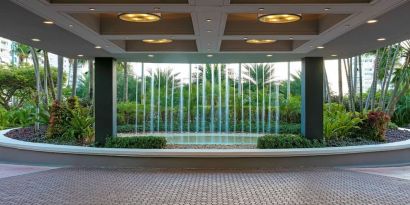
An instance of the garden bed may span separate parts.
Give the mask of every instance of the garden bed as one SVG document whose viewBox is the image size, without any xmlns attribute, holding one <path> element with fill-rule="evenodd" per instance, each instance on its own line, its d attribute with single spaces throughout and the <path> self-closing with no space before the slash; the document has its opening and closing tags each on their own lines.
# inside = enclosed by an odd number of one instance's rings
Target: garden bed
<svg viewBox="0 0 410 205">
<path fill-rule="evenodd" d="M 73 145 L 78 146 L 77 142 L 66 142 L 62 141 L 50 140 L 45 137 L 47 127 L 41 126 L 39 132 L 35 132 L 33 127 L 20 128 L 12 130 L 5 134 L 7 137 L 23 141 L 39 143 L 61 144 L 66 145 Z M 169 144 L 165 147 L 168 149 L 255 149 L 257 144 L 249 144 L 227 145 L 193 145 L 187 144 L 185 145 Z M 350 140 L 336 141 L 332 141 L 327 143 L 327 147 L 336 147 L 349 146 L 362 145 L 381 144 L 382 142 L 373 141 L 360 139 L 348 139 Z M 408 140 L 410 139 L 410 131 L 394 129 L 389 129 L 386 134 L 386 143 L 398 142 Z"/>
</svg>

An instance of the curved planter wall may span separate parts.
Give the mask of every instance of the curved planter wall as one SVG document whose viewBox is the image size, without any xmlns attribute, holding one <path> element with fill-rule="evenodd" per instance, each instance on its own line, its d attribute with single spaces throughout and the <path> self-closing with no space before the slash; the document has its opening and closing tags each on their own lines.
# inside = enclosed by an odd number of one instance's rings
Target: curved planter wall
<svg viewBox="0 0 410 205">
<path fill-rule="evenodd" d="M 8 131 L 0 131 L 0 161 L 18 163 L 25 163 L 58 166 L 106 167 L 114 167 L 169 168 L 261 168 L 315 166 L 382 166 L 402 164 L 410 164 L 410 140 L 400 142 L 377 145 L 372 145 L 332 148 L 289 149 L 267 150 L 250 149 L 222 150 L 192 150 L 186 149 L 182 150 L 172 149 L 167 149 L 157 150 L 96 148 L 45 144 L 24 142 L 8 138 L 3 135 Z"/>
</svg>

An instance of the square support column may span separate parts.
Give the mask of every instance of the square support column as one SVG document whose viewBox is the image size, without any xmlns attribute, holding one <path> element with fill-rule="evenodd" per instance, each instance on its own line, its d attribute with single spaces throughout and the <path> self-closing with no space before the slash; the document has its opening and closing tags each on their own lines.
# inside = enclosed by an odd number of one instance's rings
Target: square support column
<svg viewBox="0 0 410 205">
<path fill-rule="evenodd" d="M 95 136 L 96 144 L 105 144 L 106 138 L 111 136 L 115 137 L 117 133 L 117 90 L 115 60 L 112 58 L 95 58 L 95 122 Z"/>
<path fill-rule="evenodd" d="M 301 127 L 301 134 L 309 139 L 323 139 L 323 76 L 324 62 L 322 57 L 308 57 L 302 59 L 302 94 Z"/>
</svg>

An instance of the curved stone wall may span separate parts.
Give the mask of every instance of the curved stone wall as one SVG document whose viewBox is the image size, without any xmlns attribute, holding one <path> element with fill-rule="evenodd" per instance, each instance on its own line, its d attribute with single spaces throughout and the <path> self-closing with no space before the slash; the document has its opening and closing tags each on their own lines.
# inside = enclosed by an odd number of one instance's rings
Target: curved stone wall
<svg viewBox="0 0 410 205">
<path fill-rule="evenodd" d="M 383 166 L 403 164 L 410 164 L 410 140 L 400 142 L 376 145 L 354 146 L 348 147 L 326 148 L 292 149 L 263 150 L 255 149 L 219 150 L 208 149 L 204 150 L 190 149 L 179 150 L 175 149 L 164 149 L 160 150 L 95 148 L 87 147 L 56 145 L 24 142 L 8 138 L 3 135 L 8 131 L 0 131 L 0 161 L 6 162 L 60 166 L 105 167 L 130 167 L 153 168 L 263 168 L 313 166 Z"/>
</svg>

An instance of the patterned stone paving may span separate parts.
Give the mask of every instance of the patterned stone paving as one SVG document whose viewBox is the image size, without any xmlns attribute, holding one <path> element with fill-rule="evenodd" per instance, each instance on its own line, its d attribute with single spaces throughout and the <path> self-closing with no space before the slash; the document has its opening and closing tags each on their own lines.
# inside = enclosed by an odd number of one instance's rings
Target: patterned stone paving
<svg viewBox="0 0 410 205">
<path fill-rule="evenodd" d="M 173 204 L 177 205 L 200 204 L 208 205 L 219 204 L 244 204 L 248 205 L 257 204 L 287 204 L 291 205 L 306 204 L 316 205 L 323 204 L 361 204 L 406 205 L 410 204 L 410 181 L 401 179 L 331 168 L 314 168 L 263 170 L 225 170 L 149 169 L 100 169 L 78 168 L 63 168 L 0 179 L 0 204 L 14 205 L 29 204 L 107 204 L 169 205 Z"/>
</svg>

